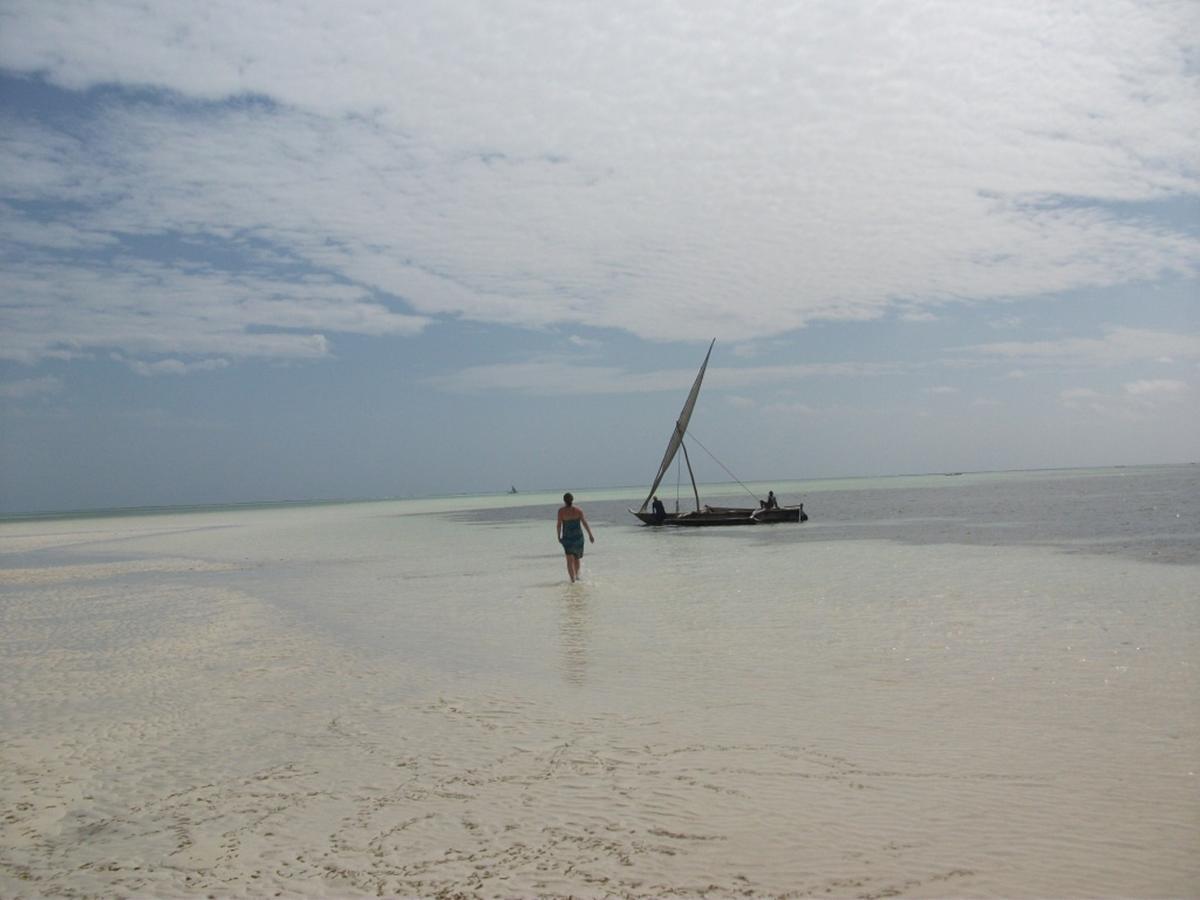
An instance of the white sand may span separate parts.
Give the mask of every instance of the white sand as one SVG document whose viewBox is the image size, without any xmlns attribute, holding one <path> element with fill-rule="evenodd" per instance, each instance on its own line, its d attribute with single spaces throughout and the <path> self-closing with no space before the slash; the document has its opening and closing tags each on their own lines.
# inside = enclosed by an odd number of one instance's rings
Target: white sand
<svg viewBox="0 0 1200 900">
<path fill-rule="evenodd" d="M 807 543 L 784 551 L 772 542 L 601 529 L 585 561 L 585 585 L 566 587 L 560 558 L 545 547 L 554 524 L 464 528 L 433 517 L 380 517 L 376 506 L 116 520 L 79 527 L 27 523 L 0 530 L 0 552 L 21 553 L 0 577 L 0 765 L 0 895 L 281 896 L 956 896 L 1128 897 L 1200 895 L 1200 688 L 1196 568 L 1014 548 L 908 547 L 878 543 Z"/>
</svg>

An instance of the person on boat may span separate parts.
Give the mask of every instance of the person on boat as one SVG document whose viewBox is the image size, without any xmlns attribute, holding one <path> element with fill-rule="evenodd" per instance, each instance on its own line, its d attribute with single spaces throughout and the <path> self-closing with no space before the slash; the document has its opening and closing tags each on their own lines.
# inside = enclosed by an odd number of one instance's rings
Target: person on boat
<svg viewBox="0 0 1200 900">
<path fill-rule="evenodd" d="M 583 531 L 586 530 L 589 541 L 594 543 L 594 537 L 583 510 L 575 506 L 573 495 L 568 492 L 563 495 L 564 505 L 558 510 L 556 528 L 557 539 L 564 549 L 569 577 L 572 584 L 578 579 L 581 561 L 584 551 Z"/>
<path fill-rule="evenodd" d="M 778 502 L 773 491 L 769 491 L 767 499 L 764 501 L 760 501 L 761 508 L 765 510 L 779 509 Z"/>
<path fill-rule="evenodd" d="M 662 524 L 666 517 L 666 510 L 664 505 L 660 499 L 655 494 L 652 504 L 652 512 L 655 524 Z"/>
</svg>

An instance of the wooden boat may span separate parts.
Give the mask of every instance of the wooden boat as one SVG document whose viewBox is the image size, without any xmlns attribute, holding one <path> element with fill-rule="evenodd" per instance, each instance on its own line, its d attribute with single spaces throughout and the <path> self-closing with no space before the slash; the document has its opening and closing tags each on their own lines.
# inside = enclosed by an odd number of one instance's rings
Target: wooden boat
<svg viewBox="0 0 1200 900">
<path fill-rule="evenodd" d="M 704 508 L 707 513 L 714 515 L 743 516 L 753 518 L 756 524 L 766 524 L 807 521 L 807 515 L 803 509 L 803 503 L 798 505 L 769 508 L 714 507 L 706 504 Z"/>
<path fill-rule="evenodd" d="M 660 520 L 651 512 L 628 510 L 646 525 L 695 526 L 722 526 L 768 524 L 807 521 L 807 515 L 803 510 L 803 504 L 766 510 L 761 508 L 713 507 L 705 504 L 701 510 L 676 513 L 667 512 Z"/>
<path fill-rule="evenodd" d="M 802 522 L 808 520 L 802 504 L 770 508 L 760 507 L 717 507 L 701 503 L 684 438 L 696 402 L 711 353 L 715 342 L 715 338 L 710 345 L 678 419 L 659 468 L 644 502 L 638 510 L 628 509 L 630 513 L 647 525 L 693 527 L 772 524 L 786 522 Z M 664 476 L 681 449 L 695 497 L 696 507 L 693 511 L 656 513 L 648 508 Z"/>
</svg>

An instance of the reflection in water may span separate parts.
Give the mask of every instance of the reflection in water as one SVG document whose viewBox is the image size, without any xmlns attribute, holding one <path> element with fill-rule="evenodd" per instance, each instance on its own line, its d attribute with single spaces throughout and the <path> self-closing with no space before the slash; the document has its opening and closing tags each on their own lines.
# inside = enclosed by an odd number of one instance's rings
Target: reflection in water
<svg viewBox="0 0 1200 900">
<path fill-rule="evenodd" d="M 573 584 L 566 587 L 563 596 L 563 612 L 559 627 L 563 676 L 569 684 L 581 686 L 585 683 L 588 658 L 587 653 L 590 625 L 585 588 L 579 584 Z"/>
</svg>

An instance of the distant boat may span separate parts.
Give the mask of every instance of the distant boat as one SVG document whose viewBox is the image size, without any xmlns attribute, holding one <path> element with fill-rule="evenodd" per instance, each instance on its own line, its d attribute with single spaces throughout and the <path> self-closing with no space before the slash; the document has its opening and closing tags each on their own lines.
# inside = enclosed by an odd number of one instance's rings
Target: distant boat
<svg viewBox="0 0 1200 900">
<path fill-rule="evenodd" d="M 803 504 L 769 508 L 761 507 L 717 507 L 703 504 L 702 506 L 684 439 L 715 341 L 711 343 L 678 419 L 659 468 L 645 500 L 638 510 L 628 509 L 630 513 L 647 525 L 702 526 L 750 525 L 806 521 L 808 517 L 803 510 Z M 665 474 L 681 448 L 693 489 L 696 505 L 693 511 L 656 514 L 648 508 Z"/>
<path fill-rule="evenodd" d="M 509 492 L 507 493 L 512 494 L 517 494 L 518 492 L 515 486 L 511 486 Z"/>
</svg>

